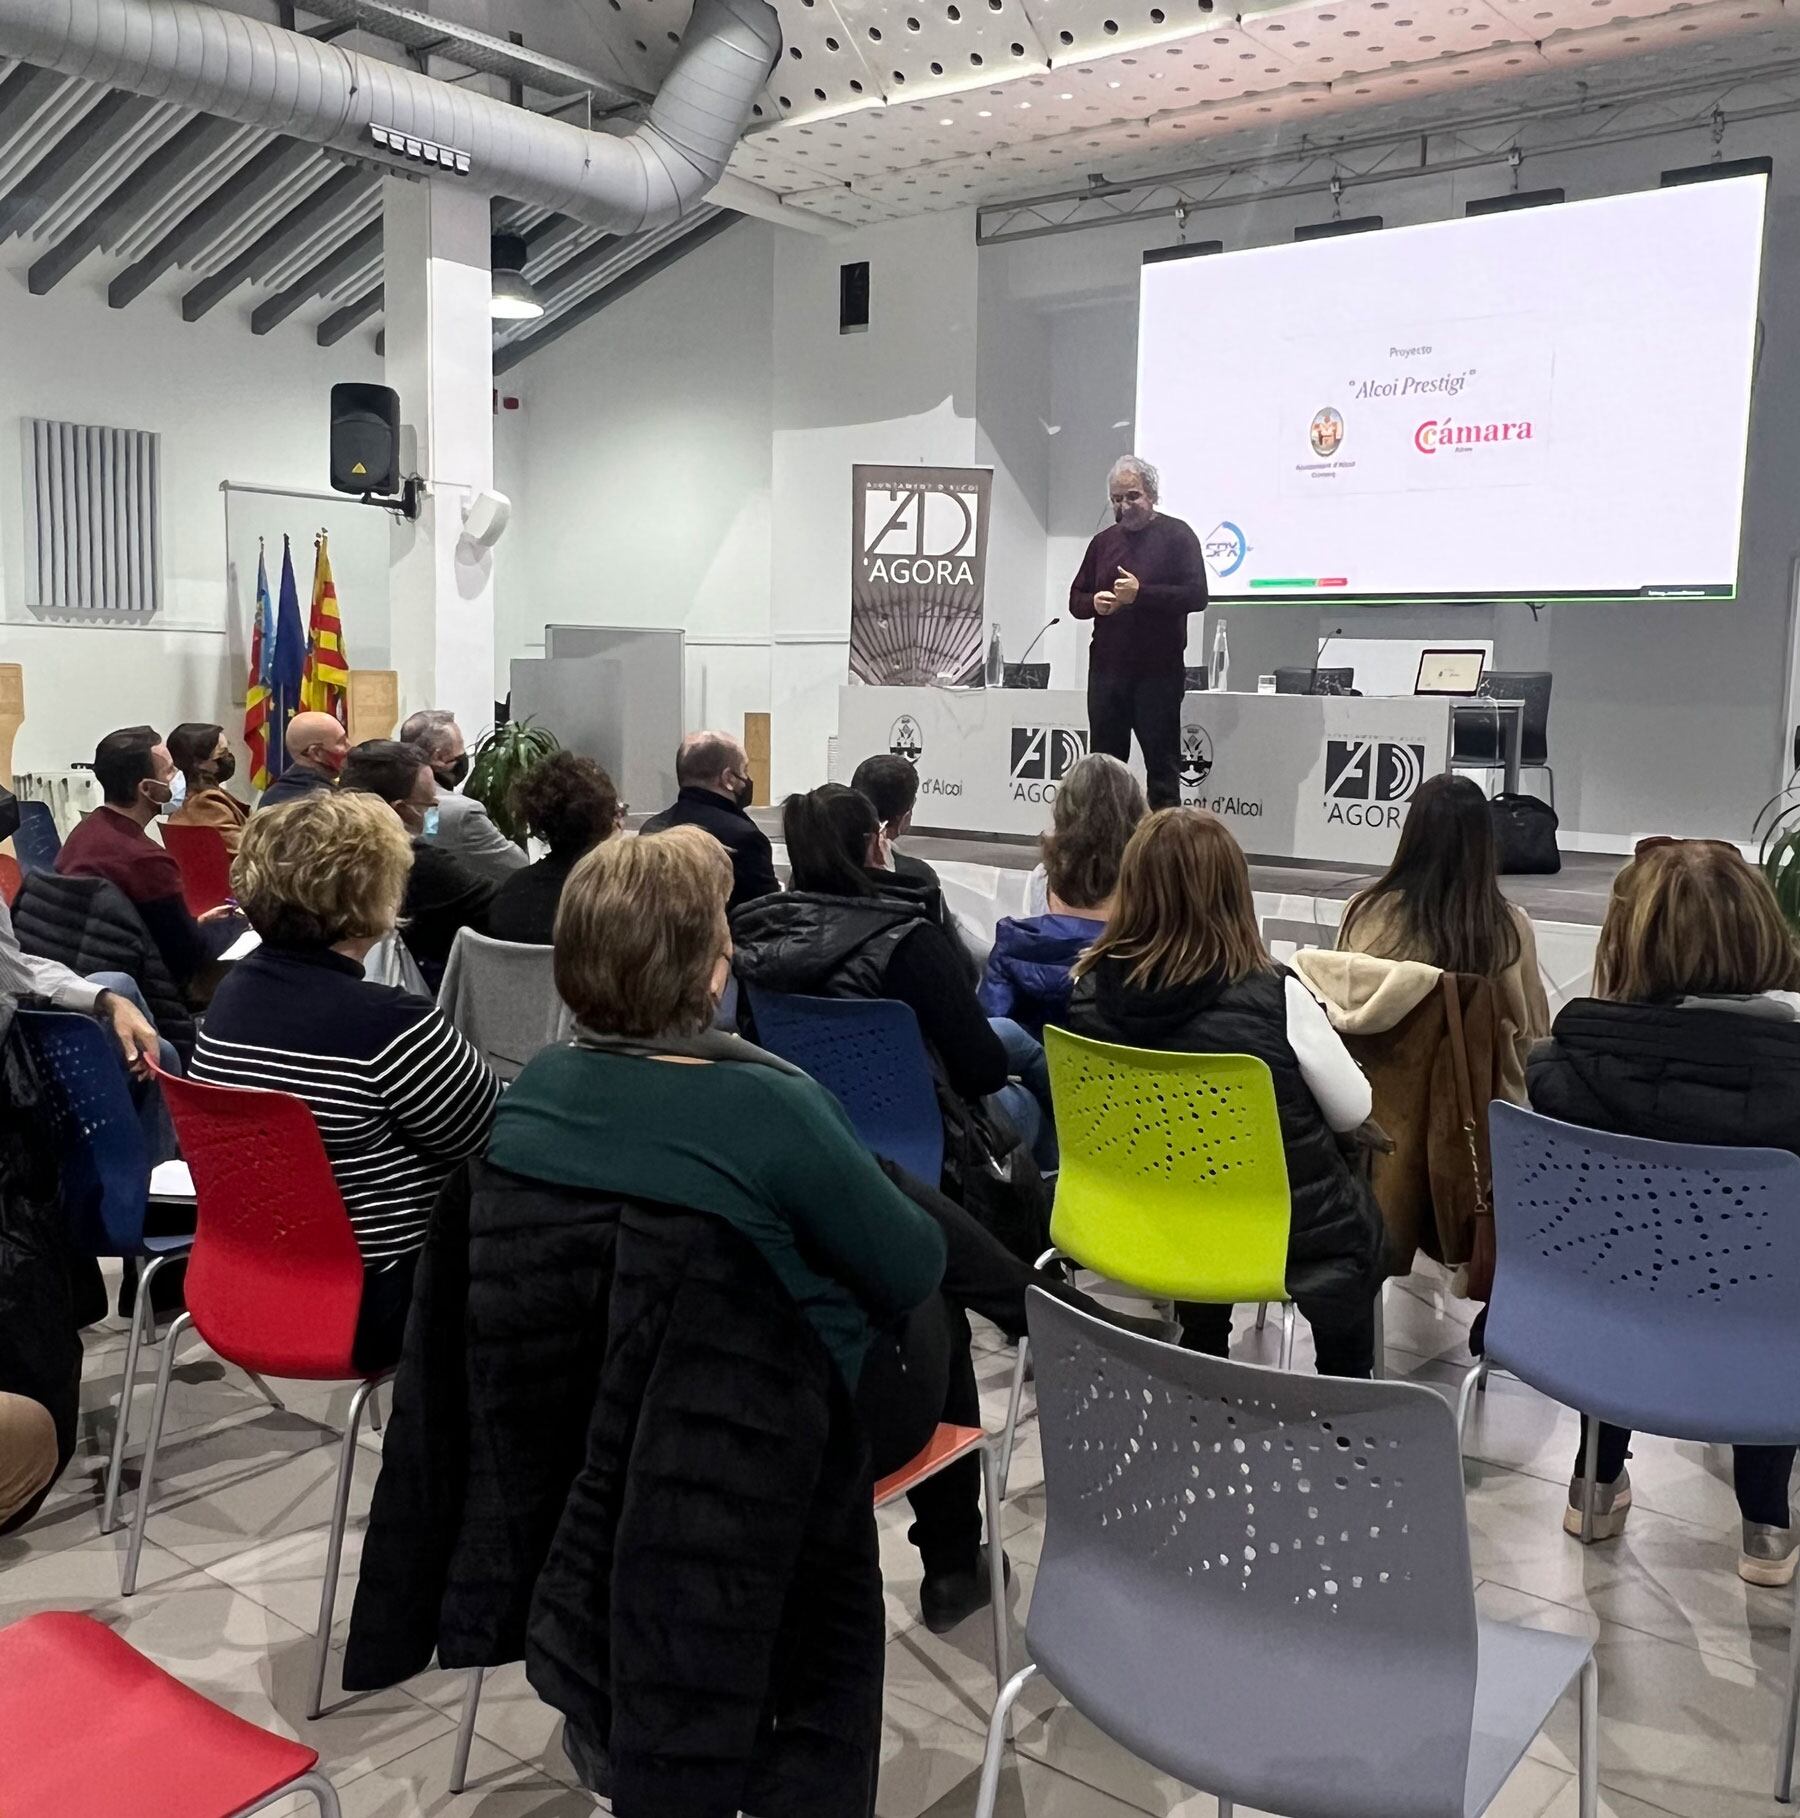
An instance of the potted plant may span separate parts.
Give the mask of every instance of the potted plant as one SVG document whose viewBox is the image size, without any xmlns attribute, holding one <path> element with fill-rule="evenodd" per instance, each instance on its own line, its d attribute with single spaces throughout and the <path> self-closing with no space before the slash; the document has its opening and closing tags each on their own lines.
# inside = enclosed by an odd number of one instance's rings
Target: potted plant
<svg viewBox="0 0 1800 1818">
<path fill-rule="evenodd" d="M 1766 802 L 1753 823 L 1752 837 L 1758 840 L 1759 864 L 1790 927 L 1800 934 L 1800 785 L 1791 779 L 1789 785 Z"/>
<path fill-rule="evenodd" d="M 504 835 L 522 847 L 526 844 L 527 829 L 513 814 L 511 797 L 515 783 L 560 747 L 556 735 L 527 718 L 496 725 L 478 739 L 464 792 L 480 800 Z"/>
</svg>

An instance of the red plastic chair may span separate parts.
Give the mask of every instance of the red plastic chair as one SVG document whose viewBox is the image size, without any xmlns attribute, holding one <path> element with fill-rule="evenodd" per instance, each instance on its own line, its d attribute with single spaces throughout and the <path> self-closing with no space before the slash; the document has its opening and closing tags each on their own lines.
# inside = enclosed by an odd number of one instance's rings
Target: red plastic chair
<svg viewBox="0 0 1800 1818">
<path fill-rule="evenodd" d="M 181 873 L 184 899 L 189 912 L 197 917 L 231 899 L 232 891 L 230 879 L 231 856 L 217 827 L 189 826 L 164 821 L 159 829 L 165 849 L 174 858 Z"/>
<path fill-rule="evenodd" d="M 364 1278 L 361 1253 L 311 1113 L 303 1100 L 273 1091 L 209 1086 L 157 1073 L 196 1192 L 197 1224 L 185 1282 L 187 1310 L 175 1321 L 164 1344 L 122 1588 L 130 1596 L 135 1586 L 176 1348 L 189 1323 L 221 1358 L 257 1375 L 324 1381 L 357 1380 L 342 1441 L 317 1632 L 309 1718 L 320 1716 L 358 1428 L 370 1395 L 393 1371 L 364 1377 L 351 1362 Z"/>
<path fill-rule="evenodd" d="M 977 1450 L 982 1456 L 984 1507 L 990 1579 L 990 1606 L 993 1628 L 997 1694 L 1004 1690 L 1008 1677 L 1008 1637 L 1005 1601 L 1005 1571 L 1000 1529 L 1000 1501 L 994 1439 L 980 1429 L 941 1423 L 922 1451 L 898 1471 L 875 1483 L 873 1505 L 877 1511 Z M 468 1673 L 449 1790 L 457 1794 L 463 1792 L 485 1667 L 473 1667 Z"/>
<path fill-rule="evenodd" d="M 16 899 L 22 884 L 22 874 L 18 861 L 10 855 L 0 854 L 0 899 L 9 909 Z"/>
<path fill-rule="evenodd" d="M 0 1630 L 0 1808 L 7 1818 L 112 1818 L 127 1809 L 137 1818 L 243 1818 L 292 1793 L 311 1793 L 323 1818 L 339 1818 L 340 1806 L 332 1784 L 316 1770 L 318 1751 L 248 1723 L 171 1677 L 102 1623 L 74 1612 L 44 1612 Z"/>
</svg>

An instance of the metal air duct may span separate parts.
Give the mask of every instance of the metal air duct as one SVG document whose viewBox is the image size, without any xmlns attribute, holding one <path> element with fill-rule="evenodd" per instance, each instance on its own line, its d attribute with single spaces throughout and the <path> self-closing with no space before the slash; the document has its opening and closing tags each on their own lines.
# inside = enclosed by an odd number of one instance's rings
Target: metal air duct
<svg viewBox="0 0 1800 1818">
<path fill-rule="evenodd" d="M 767 0 L 696 0 L 682 46 L 646 120 L 626 136 L 590 131 L 262 21 L 188 0 L 0 0 L 0 53 L 45 69 L 418 172 L 420 164 L 387 155 L 377 144 L 397 136 L 468 157 L 466 180 L 492 193 L 559 211 L 603 231 L 629 234 L 683 215 L 717 182 L 782 47 L 778 20 Z"/>
</svg>

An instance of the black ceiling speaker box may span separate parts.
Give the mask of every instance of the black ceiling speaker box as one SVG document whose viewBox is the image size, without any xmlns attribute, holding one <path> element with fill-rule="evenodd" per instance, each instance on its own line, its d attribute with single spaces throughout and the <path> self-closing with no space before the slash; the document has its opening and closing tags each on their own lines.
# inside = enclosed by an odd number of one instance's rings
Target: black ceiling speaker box
<svg viewBox="0 0 1800 1818">
<path fill-rule="evenodd" d="M 338 383 L 331 390 L 330 484 L 334 490 L 352 494 L 393 494 L 399 490 L 399 398 L 393 388 L 367 383 Z"/>
</svg>

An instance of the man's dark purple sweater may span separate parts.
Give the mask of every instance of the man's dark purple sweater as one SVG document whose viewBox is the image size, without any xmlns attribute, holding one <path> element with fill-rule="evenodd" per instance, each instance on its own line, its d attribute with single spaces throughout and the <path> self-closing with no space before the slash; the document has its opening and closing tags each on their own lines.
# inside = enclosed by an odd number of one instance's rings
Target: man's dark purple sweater
<svg viewBox="0 0 1800 1818">
<path fill-rule="evenodd" d="M 1076 620 L 1094 620 L 1091 669 L 1113 674 L 1178 674 L 1184 665 L 1188 614 L 1205 611 L 1208 601 L 1204 563 L 1198 538 L 1186 521 L 1159 514 L 1142 530 L 1131 534 L 1114 523 L 1092 538 L 1070 590 L 1070 612 Z M 1137 577 L 1140 584 L 1136 600 L 1106 617 L 1095 616 L 1094 594 L 1112 589 L 1121 566 Z"/>
</svg>

